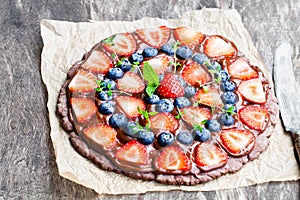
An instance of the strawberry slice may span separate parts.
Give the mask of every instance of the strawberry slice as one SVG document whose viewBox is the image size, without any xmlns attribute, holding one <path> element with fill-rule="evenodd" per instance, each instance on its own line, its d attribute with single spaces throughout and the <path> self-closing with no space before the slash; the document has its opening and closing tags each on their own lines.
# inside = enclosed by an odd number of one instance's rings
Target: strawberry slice
<svg viewBox="0 0 300 200">
<path fill-rule="evenodd" d="M 169 98 L 173 98 L 180 97 L 184 96 L 184 89 L 181 83 L 173 73 L 166 73 L 158 88 L 157 89 L 157 93 L 162 97 Z"/>
<path fill-rule="evenodd" d="M 209 87 L 207 92 L 203 89 L 199 89 L 196 93 L 194 97 L 195 100 L 199 103 L 204 105 L 213 106 L 222 106 L 223 104 L 221 99 L 220 96 L 218 89 L 217 89 L 213 87 Z"/>
<path fill-rule="evenodd" d="M 260 131 L 262 131 L 266 123 L 268 111 L 267 108 L 265 108 L 260 106 L 256 106 L 252 105 L 254 106 L 248 106 L 241 108 L 238 112 L 239 117 L 242 122 L 252 129 Z"/>
<path fill-rule="evenodd" d="M 231 42 L 220 36 L 216 35 L 212 35 L 207 38 L 204 43 L 204 53 L 210 57 L 215 58 L 229 57 L 236 56 L 237 54 L 237 50 L 234 44 Z"/>
<path fill-rule="evenodd" d="M 211 117 L 211 113 L 209 109 L 197 107 L 189 106 L 191 107 L 182 108 L 181 111 L 181 116 L 184 121 L 191 125 L 197 124 L 198 125 L 205 120 L 210 119 Z"/>
<path fill-rule="evenodd" d="M 243 80 L 248 80 L 254 78 L 258 78 L 258 74 L 249 64 L 246 60 L 242 58 L 238 58 L 228 66 L 228 70 L 230 75 L 234 78 L 240 79 Z"/>
<path fill-rule="evenodd" d="M 91 71 L 95 73 L 103 73 L 103 74 L 107 73 L 109 69 L 113 67 L 112 61 L 110 59 L 104 52 L 100 51 L 93 51 L 89 57 L 87 59 L 82 65 L 83 68 Z"/>
<path fill-rule="evenodd" d="M 169 66 L 170 58 L 168 56 L 164 55 L 165 56 L 157 56 L 149 60 L 145 61 L 146 63 L 147 61 L 149 65 L 151 65 L 154 70 L 155 70 L 156 74 L 164 74 L 167 70 Z M 143 66 L 144 62 L 143 61 L 142 65 L 140 66 Z"/>
<path fill-rule="evenodd" d="M 87 122 L 89 120 L 95 115 L 98 109 L 97 108 L 94 101 L 90 99 L 86 98 L 71 98 L 70 101 L 72 108 L 78 122 L 81 123 Z"/>
<path fill-rule="evenodd" d="M 253 134 L 252 133 L 245 130 L 231 129 L 226 129 L 228 130 L 223 130 L 220 134 L 220 139 L 223 145 L 229 152 L 233 154 L 237 154 L 239 153 L 243 150 L 250 144 L 254 141 L 255 138 Z"/>
<path fill-rule="evenodd" d="M 118 160 L 127 162 L 138 165 L 144 165 L 148 163 L 149 157 L 146 146 L 142 144 L 135 140 L 131 140 L 116 151 L 115 156 Z"/>
<path fill-rule="evenodd" d="M 143 91 L 145 87 L 145 85 L 143 81 L 136 73 L 129 71 L 130 72 L 126 72 L 122 78 L 118 80 L 117 87 L 119 90 L 131 93 L 139 93 Z"/>
<path fill-rule="evenodd" d="M 155 48 L 159 48 L 169 40 L 170 34 L 170 29 L 165 26 L 159 26 L 161 27 L 153 28 L 137 29 L 136 32 L 137 36 L 145 43 L 150 46 Z"/>
<path fill-rule="evenodd" d="M 138 106 L 141 110 L 145 110 L 146 108 L 146 106 L 143 100 L 139 98 L 128 96 L 117 96 L 115 100 L 118 105 L 128 117 L 133 118 L 137 117 L 141 115 L 138 111 Z"/>
<path fill-rule="evenodd" d="M 180 147 L 171 146 L 167 146 L 169 147 L 164 148 L 159 155 L 156 161 L 156 166 L 158 169 L 169 170 L 177 170 L 186 171 L 191 169 L 191 163 L 189 158 L 183 151 Z"/>
<path fill-rule="evenodd" d="M 199 85 L 204 84 L 211 81 L 211 76 L 208 71 L 207 71 L 199 64 L 195 62 L 189 62 L 184 68 L 182 72 L 182 76 L 184 80 L 192 85 L 196 86 Z"/>
<path fill-rule="evenodd" d="M 182 45 L 186 45 L 192 48 L 193 47 L 199 44 L 203 41 L 204 37 L 204 35 L 200 32 L 194 30 L 186 27 L 179 27 L 174 30 L 174 37 L 181 42 Z"/>
<path fill-rule="evenodd" d="M 135 52 L 137 47 L 136 41 L 131 33 L 120 33 L 111 37 L 111 41 L 110 39 L 108 42 L 104 42 L 103 46 L 107 51 L 111 53 L 115 53 L 120 56 L 128 56 Z M 103 41 L 107 41 L 107 39 L 106 40 Z"/>
<path fill-rule="evenodd" d="M 95 75 L 94 74 L 84 70 L 79 70 L 73 78 L 69 84 L 68 87 L 71 92 L 89 93 L 95 91 L 95 89 L 97 86 L 96 82 L 95 80 L 97 79 Z"/>
<path fill-rule="evenodd" d="M 221 149 L 215 145 L 213 144 L 207 143 L 203 142 L 205 143 L 201 143 L 195 147 L 195 162 L 202 170 L 206 171 L 218 168 L 223 166 L 227 163 L 228 155 Z"/>
<path fill-rule="evenodd" d="M 98 125 L 86 128 L 83 131 L 84 135 L 90 140 L 97 144 L 102 146 L 106 149 L 111 149 L 116 143 L 116 137 L 117 133 L 116 130 L 108 125 L 102 124 L 98 124 Z"/>
<path fill-rule="evenodd" d="M 266 102 L 266 96 L 262 83 L 259 79 L 249 79 L 251 80 L 243 81 L 242 81 L 238 87 L 238 90 L 243 97 L 245 99 L 250 102 L 254 103 L 263 104 Z"/>
<path fill-rule="evenodd" d="M 171 132 L 175 131 L 178 127 L 179 125 L 178 120 L 176 120 L 174 116 L 170 113 L 164 112 L 162 112 L 150 117 L 150 128 L 161 130 L 167 130 Z"/>
</svg>

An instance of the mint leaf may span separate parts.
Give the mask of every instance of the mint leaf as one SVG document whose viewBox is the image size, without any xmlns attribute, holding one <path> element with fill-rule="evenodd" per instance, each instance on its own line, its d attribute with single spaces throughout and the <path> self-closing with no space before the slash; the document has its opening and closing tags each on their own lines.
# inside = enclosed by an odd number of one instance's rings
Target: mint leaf
<svg viewBox="0 0 300 200">
<path fill-rule="evenodd" d="M 159 78 L 152 66 L 147 62 L 144 62 L 143 69 L 143 75 L 145 79 L 148 83 L 148 85 L 159 85 Z"/>
<path fill-rule="evenodd" d="M 150 115 L 148 116 L 153 116 L 157 114 L 159 112 L 154 111 L 156 112 L 151 112 L 147 113 Z"/>
<path fill-rule="evenodd" d="M 146 88 L 146 92 L 149 97 L 151 97 L 155 91 L 157 87 L 149 86 L 149 84 Z"/>
<path fill-rule="evenodd" d="M 115 37 L 115 35 L 110 37 L 109 37 L 104 40 L 103 39 L 103 43 L 113 46 L 113 41 Z"/>
<path fill-rule="evenodd" d="M 204 93 L 210 92 L 209 91 L 209 87 L 207 86 L 202 86 Z"/>
</svg>

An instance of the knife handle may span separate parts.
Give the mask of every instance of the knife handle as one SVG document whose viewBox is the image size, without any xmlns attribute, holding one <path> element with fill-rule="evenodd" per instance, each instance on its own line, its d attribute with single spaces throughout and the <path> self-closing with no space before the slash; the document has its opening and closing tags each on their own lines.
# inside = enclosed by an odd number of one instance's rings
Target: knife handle
<svg viewBox="0 0 300 200">
<path fill-rule="evenodd" d="M 299 167 L 300 165 L 300 131 L 297 132 L 292 134 L 294 146 L 295 147 L 294 151 Z"/>
</svg>

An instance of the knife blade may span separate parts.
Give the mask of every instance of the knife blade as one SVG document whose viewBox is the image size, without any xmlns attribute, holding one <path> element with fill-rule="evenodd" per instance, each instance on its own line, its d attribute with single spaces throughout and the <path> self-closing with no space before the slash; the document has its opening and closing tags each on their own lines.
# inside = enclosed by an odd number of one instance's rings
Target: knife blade
<svg viewBox="0 0 300 200">
<path fill-rule="evenodd" d="M 289 43 L 283 43 L 275 50 L 274 65 L 274 78 L 276 95 L 278 100 L 280 111 L 281 117 L 286 131 L 290 131 L 292 134 L 293 142 L 295 147 L 294 151 L 299 165 L 300 167 L 299 157 L 300 159 L 300 90 L 297 84 L 294 73 L 292 64 L 291 55 L 291 47 Z"/>
</svg>

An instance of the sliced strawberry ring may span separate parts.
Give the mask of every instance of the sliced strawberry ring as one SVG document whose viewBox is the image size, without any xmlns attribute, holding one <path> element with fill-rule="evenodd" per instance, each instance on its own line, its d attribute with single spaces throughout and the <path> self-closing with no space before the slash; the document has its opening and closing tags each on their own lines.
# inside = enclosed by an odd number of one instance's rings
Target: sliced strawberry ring
<svg viewBox="0 0 300 200">
<path fill-rule="evenodd" d="M 166 130 L 172 132 L 176 130 L 178 128 L 179 124 L 178 120 L 176 120 L 174 116 L 170 113 L 164 112 L 162 112 L 150 117 L 150 128 L 155 129 L 162 130 Z"/>
<path fill-rule="evenodd" d="M 242 122 L 246 125 L 252 129 L 259 131 L 262 131 L 266 125 L 267 124 L 268 116 L 268 112 L 267 108 L 253 105 L 254 106 L 246 106 L 240 109 L 238 112 L 239 117 Z"/>
<path fill-rule="evenodd" d="M 91 71 L 95 73 L 101 73 L 105 74 L 107 73 L 109 69 L 113 67 L 112 61 L 110 59 L 104 52 L 100 51 L 93 51 L 89 57 L 87 59 L 82 65 L 83 68 Z"/>
<path fill-rule="evenodd" d="M 161 27 L 153 28 L 137 29 L 136 32 L 137 36 L 145 43 L 150 46 L 155 48 L 159 48 L 169 40 L 170 36 L 170 29 L 165 26 L 159 26 Z"/>
<path fill-rule="evenodd" d="M 92 99 L 84 98 L 71 98 L 70 101 L 72 108 L 76 118 L 79 123 L 83 123 L 89 121 L 96 113 L 98 109 L 97 108 L 94 101 Z"/>
<path fill-rule="evenodd" d="M 131 93 L 139 93 L 143 91 L 145 87 L 145 85 L 143 81 L 136 73 L 129 71 L 127 72 L 126 72 L 122 78 L 118 80 L 117 85 L 117 87 L 119 90 Z"/>
<path fill-rule="evenodd" d="M 251 79 L 246 81 L 242 81 L 238 87 L 238 90 L 244 99 L 252 103 L 263 104 L 266 102 L 266 96 L 261 80 L 257 78 L 258 79 Z"/>
<path fill-rule="evenodd" d="M 170 65 L 169 66 L 170 58 L 170 57 L 165 55 L 163 56 L 159 55 L 161 56 L 157 56 L 149 60 L 145 61 L 146 63 L 147 61 L 150 66 L 151 64 L 151 67 L 155 70 L 156 74 L 164 74 L 166 72 Z M 144 63 L 144 61 L 141 66 L 142 68 Z"/>
<path fill-rule="evenodd" d="M 103 46 L 107 51 L 111 53 L 115 53 L 120 56 L 128 56 L 135 52 L 137 47 L 136 41 L 131 33 L 121 33 L 114 35 L 109 43 L 104 43 Z"/>
<path fill-rule="evenodd" d="M 209 87 L 207 92 L 205 89 L 200 89 L 198 90 L 193 98 L 200 104 L 206 105 L 209 106 L 222 106 L 223 104 L 222 100 L 221 99 L 220 94 L 217 88 L 213 87 Z"/>
<path fill-rule="evenodd" d="M 239 58 L 235 60 L 229 65 L 228 66 L 228 71 L 232 78 L 236 78 L 242 80 L 248 80 L 254 78 L 258 78 L 258 74 L 249 64 L 246 60 L 242 58 Z"/>
<path fill-rule="evenodd" d="M 96 87 L 97 87 L 96 80 L 96 76 L 92 73 L 85 70 L 79 70 L 73 78 L 69 84 L 68 87 L 71 92 L 88 93 L 94 92 Z"/>
<path fill-rule="evenodd" d="M 237 49 L 235 45 L 230 41 L 226 39 L 221 36 L 217 35 L 214 35 L 207 37 L 206 40 L 205 39 L 203 47 L 204 47 L 204 53 L 210 57 L 213 58 L 214 58 L 233 57 L 237 55 Z"/>
<path fill-rule="evenodd" d="M 190 28 L 184 27 L 179 27 L 174 30 L 174 36 L 177 40 L 181 42 L 182 45 L 186 45 L 192 48 L 197 45 L 201 43 L 203 41 L 204 37 L 204 35 L 200 32 L 194 30 Z"/>
<path fill-rule="evenodd" d="M 184 80 L 192 85 L 197 86 L 204 84 L 211 81 L 212 80 L 211 76 L 208 71 L 205 70 L 201 65 L 197 63 L 192 61 L 185 65 L 182 72 L 182 76 Z"/>
<path fill-rule="evenodd" d="M 119 96 L 115 98 L 115 100 L 117 104 L 120 108 L 129 118 L 133 118 L 137 117 L 141 115 L 138 110 L 139 107 L 141 110 L 145 110 L 146 108 L 146 106 L 143 100 L 142 99 L 130 96 Z"/>
<path fill-rule="evenodd" d="M 210 110 L 206 108 L 203 108 L 191 106 L 189 107 L 183 108 L 180 110 L 182 119 L 190 125 L 192 126 L 195 124 L 199 125 L 205 120 L 207 120 L 211 118 L 211 114 Z"/>
</svg>

